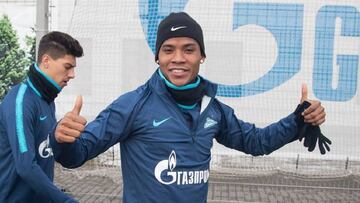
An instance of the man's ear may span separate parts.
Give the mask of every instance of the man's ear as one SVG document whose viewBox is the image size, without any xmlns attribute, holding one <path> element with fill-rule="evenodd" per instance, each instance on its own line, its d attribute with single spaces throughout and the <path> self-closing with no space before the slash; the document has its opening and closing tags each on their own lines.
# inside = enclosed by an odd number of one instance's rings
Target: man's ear
<svg viewBox="0 0 360 203">
<path fill-rule="evenodd" d="M 47 54 L 43 54 L 43 56 L 41 58 L 41 64 L 46 70 L 49 66 L 49 63 L 51 59 L 51 57 Z"/>
</svg>

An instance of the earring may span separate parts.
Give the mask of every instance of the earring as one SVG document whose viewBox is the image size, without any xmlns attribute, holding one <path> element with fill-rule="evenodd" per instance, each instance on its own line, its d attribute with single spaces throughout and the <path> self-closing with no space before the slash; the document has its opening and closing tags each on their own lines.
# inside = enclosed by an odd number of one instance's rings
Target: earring
<svg viewBox="0 0 360 203">
<path fill-rule="evenodd" d="M 156 63 L 159 64 L 159 60 L 156 60 Z"/>
<path fill-rule="evenodd" d="M 200 62 L 202 65 L 204 63 L 204 59 L 201 59 Z"/>
</svg>

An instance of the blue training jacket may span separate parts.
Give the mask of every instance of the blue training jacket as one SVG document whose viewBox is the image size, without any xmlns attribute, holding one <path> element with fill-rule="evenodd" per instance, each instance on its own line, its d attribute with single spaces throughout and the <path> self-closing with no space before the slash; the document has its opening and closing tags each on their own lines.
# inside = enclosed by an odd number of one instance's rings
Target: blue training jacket
<svg viewBox="0 0 360 203">
<path fill-rule="evenodd" d="M 29 80 L 12 88 L 4 99 L 0 105 L 0 203 L 24 202 L 28 203 L 37 202 L 77 202 L 63 193 L 52 183 L 54 175 L 54 159 L 52 150 L 49 144 L 49 131 L 53 128 L 56 123 L 54 102 L 48 103 L 42 98 L 40 94 L 35 88 Z"/>
<path fill-rule="evenodd" d="M 208 189 L 209 171 L 209 166 L 214 138 L 220 143 L 230 148 L 254 155 L 268 154 L 295 139 L 298 133 L 298 129 L 295 119 L 295 114 L 291 114 L 287 117 L 265 128 L 258 128 L 254 125 L 237 119 L 232 109 L 215 98 L 217 86 L 205 80 L 206 88 L 206 95 L 202 98 L 201 110 L 197 120 L 193 121 L 193 125 L 189 125 L 185 119 L 183 113 L 167 90 L 163 79 L 155 72 L 148 82 L 134 91 L 124 94 L 117 99 L 98 115 L 96 119 L 87 125 L 80 138 L 71 144 L 60 144 L 56 142 L 53 133 L 50 139 L 54 152 L 55 159 L 65 167 L 74 168 L 80 166 L 86 161 L 95 157 L 120 141 L 121 155 L 121 164 L 123 176 L 123 203 L 130 203 L 186 202 L 197 203 L 206 202 Z"/>
</svg>

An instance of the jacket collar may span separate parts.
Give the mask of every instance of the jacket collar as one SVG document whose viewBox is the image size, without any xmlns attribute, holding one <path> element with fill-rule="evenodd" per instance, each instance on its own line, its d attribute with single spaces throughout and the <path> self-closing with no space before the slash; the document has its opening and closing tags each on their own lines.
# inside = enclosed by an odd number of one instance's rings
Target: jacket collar
<svg viewBox="0 0 360 203">
<path fill-rule="evenodd" d="M 149 80 L 148 82 L 152 89 L 158 94 L 169 94 L 165 82 L 160 76 L 158 73 L 158 67 Z M 205 79 L 201 76 L 199 74 L 199 76 L 205 83 L 205 95 L 211 97 L 215 97 L 217 91 L 218 85 L 209 81 Z"/>
</svg>

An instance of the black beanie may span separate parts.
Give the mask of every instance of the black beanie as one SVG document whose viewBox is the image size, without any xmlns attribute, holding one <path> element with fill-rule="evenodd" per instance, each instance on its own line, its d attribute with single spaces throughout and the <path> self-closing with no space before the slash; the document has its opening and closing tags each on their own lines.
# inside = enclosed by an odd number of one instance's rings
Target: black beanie
<svg viewBox="0 0 360 203">
<path fill-rule="evenodd" d="M 202 56 L 206 57 L 202 30 L 200 25 L 192 18 L 188 14 L 184 12 L 180 12 L 178 13 L 171 13 L 165 18 L 161 21 L 158 27 L 157 33 L 156 46 L 156 50 L 155 61 L 157 61 L 160 48 L 164 41 L 170 38 L 179 37 L 188 37 L 193 39 L 199 44 Z"/>
</svg>

